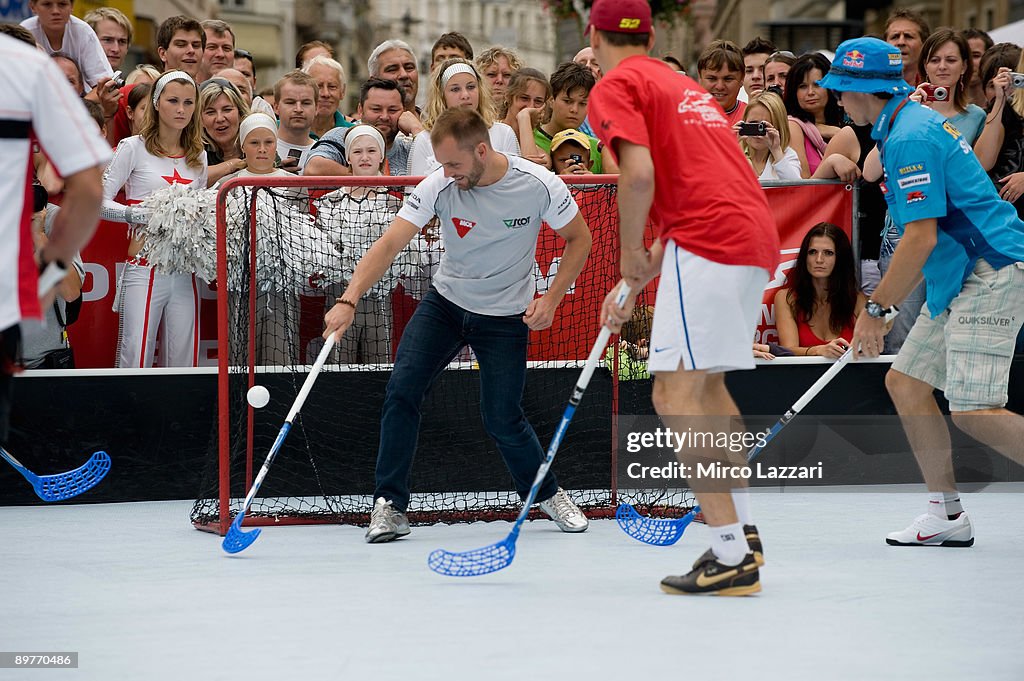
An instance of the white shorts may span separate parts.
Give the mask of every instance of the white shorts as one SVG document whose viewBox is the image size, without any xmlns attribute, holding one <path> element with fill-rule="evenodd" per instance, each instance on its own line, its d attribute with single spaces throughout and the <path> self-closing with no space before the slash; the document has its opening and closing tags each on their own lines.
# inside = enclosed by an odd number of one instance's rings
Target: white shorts
<svg viewBox="0 0 1024 681">
<path fill-rule="evenodd" d="M 650 343 L 649 369 L 651 373 L 685 370 L 700 370 L 714 372 L 755 368 L 752 346 L 765 287 L 768 283 L 769 273 L 760 267 L 722 264 L 711 261 L 686 251 L 671 241 L 666 243 L 655 307 Z"/>
</svg>

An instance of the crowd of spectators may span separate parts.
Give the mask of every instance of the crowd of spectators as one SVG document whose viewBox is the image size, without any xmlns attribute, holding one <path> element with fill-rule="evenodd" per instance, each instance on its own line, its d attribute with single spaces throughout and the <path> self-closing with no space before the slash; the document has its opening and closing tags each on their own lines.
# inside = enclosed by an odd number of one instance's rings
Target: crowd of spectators
<svg viewBox="0 0 1024 681">
<path fill-rule="evenodd" d="M 196 83 L 195 113 L 205 153 L 203 180 L 209 186 L 251 168 L 252 159 L 240 130 L 253 132 L 252 152 L 269 132 L 275 133 L 273 170 L 319 176 L 343 176 L 355 173 L 347 136 L 361 123 L 380 133 L 382 162 L 372 161 L 372 174 L 420 176 L 435 168 L 429 133 L 433 121 L 446 108 L 465 107 L 478 111 L 490 127 L 492 146 L 564 174 L 617 173 L 615 159 L 593 136 L 587 109 L 588 94 L 603 75 L 588 46 L 548 75 L 501 45 L 475 49 L 460 32 L 445 33 L 436 40 L 429 61 L 431 73 L 420 73 L 418 56 L 407 42 L 390 38 L 365 55 L 369 77 L 360 88 L 356 110 L 346 111 L 347 74 L 332 46 L 318 40 L 302 45 L 295 57 L 295 68 L 273 83 L 260 82 L 256 61 L 225 21 L 174 16 L 160 24 L 155 38 L 159 64 L 138 66 L 122 77 L 133 36 L 132 23 L 117 8 L 96 8 L 82 19 L 72 16 L 72 0 L 30 1 L 34 16 L 17 25 L 4 24 L 0 29 L 36 45 L 57 61 L 74 89 L 94 108 L 112 147 L 147 132 L 147 122 L 162 120 L 149 111 L 157 104 L 153 91 L 161 74 L 180 70 Z M 736 131 L 737 142 L 760 180 L 837 179 L 861 183 L 857 277 L 861 290 L 869 295 L 899 239 L 899 230 L 887 216 L 878 186 L 882 173 L 869 126 L 852 126 L 835 94 L 816 85 L 831 67 L 825 52 L 795 55 L 758 36 L 741 46 L 728 40 L 713 40 L 699 56 L 693 76 L 717 102 Z M 995 44 L 982 30 L 931 29 L 921 14 L 900 8 L 890 16 L 880 37 L 900 49 L 905 79 L 917 89 L 911 97 L 941 113 L 964 135 L 1006 200 L 1024 212 L 1024 88 L 1015 88 L 1015 72 L 1024 72 L 1020 47 L 1006 43 Z M 911 296 L 886 349 L 895 353 L 915 317 L 922 295 Z M 38 183 L 51 195 L 60 193 L 61 182 L 40 152 L 34 161 Z M 802 303 L 787 305 L 797 322 L 819 320 L 823 310 Z M 666 77 L 686 77 L 684 64 L 666 54 Z M 265 147 L 260 153 L 258 174 L 268 174 Z M 360 140 L 371 140 L 364 126 Z M 421 76 L 427 92 L 420 97 Z"/>
</svg>

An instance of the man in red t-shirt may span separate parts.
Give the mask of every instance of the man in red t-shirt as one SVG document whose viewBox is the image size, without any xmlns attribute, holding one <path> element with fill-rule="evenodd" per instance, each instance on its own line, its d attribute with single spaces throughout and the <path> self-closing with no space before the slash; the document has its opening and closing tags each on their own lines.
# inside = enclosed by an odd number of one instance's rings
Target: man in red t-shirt
<svg viewBox="0 0 1024 681">
<path fill-rule="evenodd" d="M 615 306 L 611 293 L 602 308 L 602 319 L 617 331 L 630 316 L 636 293 L 660 275 L 651 335 L 649 369 L 655 375 L 653 401 L 657 412 L 677 436 L 693 431 L 739 436 L 739 412 L 724 383 L 724 371 L 754 368 L 751 346 L 764 288 L 778 260 L 779 240 L 766 199 L 736 141 L 735 134 L 714 98 L 693 80 L 672 71 L 668 65 L 646 55 L 655 42 L 647 0 L 596 0 L 591 10 L 590 42 L 605 76 L 590 95 L 592 129 L 617 158 L 621 169 L 619 198 L 622 279 L 633 291 L 624 310 Z M 741 479 L 696 475 L 697 465 L 721 464 L 725 468 L 747 464 L 741 454 L 714 447 L 691 450 L 684 448 L 678 452 L 712 533 L 712 546 L 686 575 L 667 577 L 660 584 L 666 593 L 744 595 L 760 591 L 758 567 L 763 561 L 760 541 L 750 515 L 747 488 Z M 659 236 L 649 250 L 644 248 L 643 233 L 649 216 Z"/>
</svg>

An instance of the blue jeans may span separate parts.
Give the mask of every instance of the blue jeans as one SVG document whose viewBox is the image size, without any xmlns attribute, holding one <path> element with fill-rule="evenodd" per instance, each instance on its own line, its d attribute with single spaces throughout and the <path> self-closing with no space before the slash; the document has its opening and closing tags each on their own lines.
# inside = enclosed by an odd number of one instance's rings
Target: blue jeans
<svg viewBox="0 0 1024 681">
<path fill-rule="evenodd" d="M 516 490 L 522 499 L 526 498 L 545 454 L 535 432 L 527 420 L 521 406 L 526 374 L 527 347 L 529 331 L 520 315 L 497 317 L 472 313 L 447 300 L 431 288 L 421 301 L 404 331 L 397 350 L 394 369 L 387 386 L 382 410 L 380 444 L 377 461 L 375 499 L 381 497 L 392 501 L 395 508 L 403 512 L 407 509 L 410 495 L 409 481 L 421 418 L 421 407 L 425 394 L 450 361 L 467 345 L 474 350 L 479 366 L 482 417 L 485 429 L 495 442 L 513 478 Z M 548 472 L 536 498 L 545 501 L 557 492 L 557 482 L 553 473 Z"/>
</svg>

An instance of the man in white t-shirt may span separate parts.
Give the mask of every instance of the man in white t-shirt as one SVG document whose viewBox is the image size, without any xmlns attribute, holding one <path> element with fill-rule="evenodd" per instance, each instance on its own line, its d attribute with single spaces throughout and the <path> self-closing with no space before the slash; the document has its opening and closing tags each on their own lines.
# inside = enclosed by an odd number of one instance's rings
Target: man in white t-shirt
<svg viewBox="0 0 1024 681">
<path fill-rule="evenodd" d="M 545 454 L 521 407 L 529 331 L 549 328 L 565 291 L 583 269 L 592 240 L 588 227 L 562 180 L 537 164 L 493 151 L 485 121 L 474 111 L 450 108 L 439 117 L 431 132 L 431 142 L 440 166 L 417 186 L 387 230 L 357 265 L 349 285 L 326 317 L 325 339 L 350 327 L 358 301 L 388 269 L 395 257 L 435 215 L 439 218 L 445 250 L 433 282 L 402 335 L 383 406 L 373 508 L 366 540 L 371 543 L 387 542 L 410 533 L 405 511 L 410 497 L 408 481 L 416 446 L 422 399 L 445 366 L 467 345 L 475 352 L 480 369 L 481 407 L 485 429 L 497 444 L 521 498 L 525 499 Z M 546 294 L 537 299 L 533 273 L 536 244 L 543 221 L 567 242 L 555 278 Z M 549 472 L 537 495 L 543 509 L 565 532 L 583 532 L 588 521 Z"/>
<path fill-rule="evenodd" d="M 52 287 L 62 280 L 66 263 L 87 243 L 97 225 L 102 197 L 101 175 L 112 153 L 78 96 L 72 91 L 60 69 L 45 53 L 5 35 L 0 35 L 0 91 L 4 92 L 4 108 L 0 115 L 0 156 L 5 162 L 0 165 L 0 446 L 6 440 L 10 400 L 11 377 L 18 352 L 20 321 L 24 318 L 40 318 L 42 305 L 49 305 L 52 300 Z M 32 179 L 29 173 L 34 139 L 38 142 L 58 173 L 65 179 L 63 209 L 55 220 L 50 239 L 39 255 L 39 268 L 32 256 L 31 217 L 34 205 L 24 199 Z M 41 302 L 36 272 L 42 270 L 47 294 Z"/>
<path fill-rule="evenodd" d="M 279 119 L 278 138 L 278 155 L 281 160 L 280 167 L 292 171 L 302 171 L 315 140 L 310 135 L 316 113 L 318 98 L 318 87 L 316 81 L 309 75 L 299 70 L 294 70 L 285 74 L 274 86 L 275 108 Z"/>
</svg>

